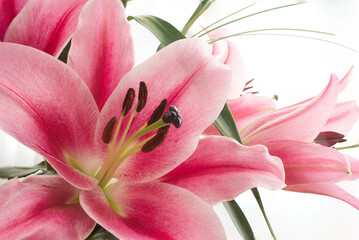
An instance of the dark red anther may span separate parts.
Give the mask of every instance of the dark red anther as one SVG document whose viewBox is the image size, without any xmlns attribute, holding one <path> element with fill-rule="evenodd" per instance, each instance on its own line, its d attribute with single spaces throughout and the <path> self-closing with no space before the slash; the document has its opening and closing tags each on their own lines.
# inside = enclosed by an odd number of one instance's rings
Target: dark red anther
<svg viewBox="0 0 359 240">
<path fill-rule="evenodd" d="M 146 84 L 145 83 L 141 81 L 140 84 L 138 99 L 138 103 L 137 106 L 136 111 L 139 112 L 144 108 L 147 102 L 148 93 Z"/>
<path fill-rule="evenodd" d="M 103 142 L 107 144 L 110 142 L 112 137 L 114 128 L 116 123 L 116 117 L 113 117 L 107 124 L 104 129 L 103 131 L 102 138 Z"/>
<path fill-rule="evenodd" d="M 344 135 L 336 132 L 330 131 L 324 131 L 326 132 L 321 132 L 314 140 L 314 142 L 323 146 L 330 147 L 336 144 L 336 143 L 345 142 L 346 140 Z"/>
<path fill-rule="evenodd" d="M 161 101 L 161 102 L 156 109 L 155 109 L 147 123 L 149 125 L 150 125 L 162 118 L 161 117 L 166 109 L 167 105 L 167 100 L 165 99 Z"/>
<path fill-rule="evenodd" d="M 126 116 L 130 110 L 133 104 L 135 96 L 135 90 L 133 88 L 129 88 L 127 92 L 125 98 L 123 102 L 122 111 L 123 116 Z"/>
<path fill-rule="evenodd" d="M 141 151 L 146 153 L 150 152 L 154 150 L 164 142 L 167 136 L 169 131 L 170 125 L 169 125 L 158 129 L 158 130 L 155 136 L 144 145 L 141 149 Z"/>
</svg>

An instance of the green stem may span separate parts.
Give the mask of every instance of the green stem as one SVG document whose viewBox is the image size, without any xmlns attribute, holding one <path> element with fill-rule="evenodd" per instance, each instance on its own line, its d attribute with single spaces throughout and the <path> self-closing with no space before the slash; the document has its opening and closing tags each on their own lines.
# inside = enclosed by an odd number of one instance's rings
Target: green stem
<svg viewBox="0 0 359 240">
<path fill-rule="evenodd" d="M 213 31 L 222 27 L 230 24 L 244 19 L 247 18 L 257 15 L 267 12 L 273 11 L 276 10 L 283 8 L 290 7 L 302 4 L 305 4 L 303 3 L 297 3 L 293 4 L 285 5 L 273 8 L 268 9 L 251 14 L 247 15 L 243 17 L 239 18 L 233 20 L 218 26 L 200 35 L 199 37 L 201 37 Z"/>
<path fill-rule="evenodd" d="M 353 145 L 344 147 L 334 148 L 338 150 L 346 149 L 355 148 L 359 147 L 359 144 L 355 144 L 357 145 Z"/>
<path fill-rule="evenodd" d="M 207 29 L 220 22 L 240 12 L 256 4 L 254 3 L 252 4 L 251 4 L 230 14 L 218 20 L 207 26 L 198 32 L 191 36 L 191 37 L 195 37 L 196 36 Z"/>
<path fill-rule="evenodd" d="M 269 31 L 294 31 L 305 32 L 321 34 L 333 36 L 335 36 L 335 34 L 331 33 L 314 30 L 305 29 L 287 28 L 270 28 L 266 29 L 261 29 L 251 30 L 234 34 L 229 35 L 211 40 L 210 43 L 212 43 L 225 39 L 232 37 L 238 36 L 245 35 L 253 33 Z"/>
<path fill-rule="evenodd" d="M 202 0 L 195 11 L 190 18 L 183 29 L 182 28 L 182 33 L 185 35 L 189 30 L 190 28 L 199 17 L 206 11 L 215 0 Z"/>
<path fill-rule="evenodd" d="M 262 214 L 264 217 L 267 225 L 274 240 L 276 240 L 276 237 L 271 225 L 266 215 L 266 213 L 260 196 L 259 192 L 257 188 L 252 188 L 251 190 L 261 210 Z"/>
<path fill-rule="evenodd" d="M 313 37 L 305 36 L 290 34 L 271 33 L 270 33 L 245 33 L 247 34 L 236 35 L 239 36 L 282 36 L 293 37 L 309 39 L 314 40 L 320 41 L 336 45 L 347 49 L 357 54 L 359 54 L 359 51 L 356 50 L 345 45 L 332 41 L 324 39 L 318 38 Z"/>
</svg>

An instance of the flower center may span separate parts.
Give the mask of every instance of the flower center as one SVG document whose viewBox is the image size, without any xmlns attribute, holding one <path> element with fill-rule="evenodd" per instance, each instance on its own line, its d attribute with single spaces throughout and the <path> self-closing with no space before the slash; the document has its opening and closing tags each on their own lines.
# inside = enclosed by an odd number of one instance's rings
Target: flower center
<svg viewBox="0 0 359 240">
<path fill-rule="evenodd" d="M 127 93 L 123 102 L 122 113 L 118 121 L 116 117 L 114 117 L 108 122 L 103 131 L 102 138 L 103 142 L 108 145 L 108 152 L 105 160 L 103 164 L 94 176 L 100 181 L 99 186 L 105 189 L 112 183 L 113 177 L 119 167 L 131 156 L 140 151 L 147 153 L 153 151 L 164 142 L 168 134 L 171 124 L 178 128 L 182 125 L 182 118 L 178 109 L 174 106 L 169 106 L 168 111 L 165 113 L 167 106 L 167 100 L 163 99 L 156 109 L 153 112 L 148 121 L 126 140 L 127 135 L 136 113 L 138 113 L 146 106 L 148 93 L 145 82 L 140 83 L 137 105 L 132 112 L 121 136 L 119 136 L 119 133 L 122 123 L 124 117 L 129 114 L 135 99 L 135 90 L 132 88 L 128 89 Z M 150 136 L 140 140 L 145 135 Z"/>
</svg>

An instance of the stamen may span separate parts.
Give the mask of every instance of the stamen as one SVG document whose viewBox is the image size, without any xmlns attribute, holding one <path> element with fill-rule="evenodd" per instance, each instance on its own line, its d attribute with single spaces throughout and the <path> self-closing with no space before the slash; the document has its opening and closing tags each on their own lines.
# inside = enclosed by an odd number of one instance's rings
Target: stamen
<svg viewBox="0 0 359 240">
<path fill-rule="evenodd" d="M 140 84 L 138 99 L 138 101 L 136 111 L 139 112 L 144 108 L 147 102 L 148 93 L 146 84 L 145 83 L 141 81 Z"/>
<path fill-rule="evenodd" d="M 179 111 L 175 106 L 171 105 L 168 112 L 166 112 L 162 118 L 163 122 L 166 123 L 170 123 L 174 125 L 177 128 L 181 127 L 182 122 L 182 118 Z"/>
<path fill-rule="evenodd" d="M 116 117 L 113 117 L 107 124 L 104 129 L 103 131 L 102 138 L 103 142 L 107 144 L 110 143 L 113 133 L 114 128 L 116 123 Z"/>
<path fill-rule="evenodd" d="M 159 120 L 162 116 L 167 106 L 167 99 L 163 99 L 157 108 L 155 109 L 147 123 L 149 125 L 150 125 Z"/>
<path fill-rule="evenodd" d="M 253 86 L 249 86 L 251 87 L 246 87 L 242 90 L 245 91 L 253 88 Z"/>
<path fill-rule="evenodd" d="M 314 140 L 314 142 L 323 146 L 330 147 L 338 143 L 347 141 L 347 140 L 343 138 L 346 137 L 342 134 L 335 132 L 331 131 L 327 131 L 325 132 L 321 132 Z"/>
<path fill-rule="evenodd" d="M 129 88 L 131 89 L 128 89 L 126 96 L 123 102 L 122 110 L 122 114 L 125 116 L 127 115 L 131 108 L 133 104 L 135 96 L 135 90 L 133 88 Z"/>
<path fill-rule="evenodd" d="M 167 136 L 169 131 L 170 125 L 169 125 L 158 129 L 158 130 L 155 136 L 148 141 L 141 149 L 142 152 L 146 153 L 150 152 L 154 150 L 164 142 Z"/>
<path fill-rule="evenodd" d="M 250 83 L 254 81 L 254 78 L 250 80 L 246 82 L 246 83 L 244 87 L 247 87 Z"/>
</svg>

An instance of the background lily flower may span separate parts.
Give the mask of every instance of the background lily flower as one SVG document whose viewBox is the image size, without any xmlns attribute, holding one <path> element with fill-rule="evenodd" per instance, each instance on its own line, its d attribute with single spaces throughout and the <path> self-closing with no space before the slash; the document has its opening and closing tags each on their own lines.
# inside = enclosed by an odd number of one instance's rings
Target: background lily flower
<svg viewBox="0 0 359 240">
<path fill-rule="evenodd" d="M 26 145 L 44 156 L 47 160 L 66 181 L 56 176 L 33 176 L 20 183 L 15 179 L 0 187 L 1 196 L 7 195 L 0 206 L 2 214 L 0 237 L 5 238 L 18 238 L 27 237 L 29 225 L 19 219 L 35 223 L 45 222 L 52 213 L 65 229 L 67 222 L 80 221 L 82 228 L 78 233 L 68 230 L 61 233 L 59 239 L 83 239 L 93 229 L 95 221 L 119 238 L 136 239 L 225 239 L 222 225 L 209 204 L 230 199 L 249 188 L 260 185 L 273 189 L 283 187 L 284 173 L 281 161 L 277 158 L 269 155 L 265 147 L 244 147 L 228 138 L 216 137 L 198 140 L 204 129 L 215 120 L 225 102 L 230 81 L 230 70 L 211 56 L 210 48 L 204 41 L 193 39 L 178 41 L 163 49 L 145 62 L 133 68 L 133 49 L 128 24 L 122 4 L 115 0 L 94 0 L 86 4 L 81 13 L 78 27 L 73 37 L 68 63 L 70 67 L 47 54 L 29 47 L 10 43 L 0 43 L 0 59 L 4 64 L 0 66 L 0 112 L 4 113 L 0 119 L 0 127 Z M 46 237 L 53 232 L 53 222 L 49 220 L 47 229 L 33 229 L 32 235 L 41 230 Z M 14 199 L 25 193 L 31 200 L 14 206 Z M 234 180 L 239 183 L 235 189 L 231 185 Z M 51 212 L 48 208 L 55 208 L 59 211 Z M 188 175 L 177 175 L 184 170 Z M 18 192 L 9 192 L 15 186 Z M 236 161 L 243 156 L 247 157 L 242 161 Z M 33 192 L 40 189 L 43 195 Z M 45 205 L 42 198 L 48 199 Z M 25 213 L 19 209 L 27 208 Z M 221 151 L 225 145 L 227 151 Z M 44 187 L 43 181 L 49 182 Z M 188 157 L 190 162 L 184 163 Z M 90 217 L 86 219 L 84 212 Z"/>
<path fill-rule="evenodd" d="M 0 6 L 0 41 L 17 43 L 33 47 L 43 51 L 51 55 L 58 57 L 65 46 L 70 39 L 77 26 L 79 15 L 83 6 L 88 0 L 64 0 L 60 1 L 46 0 L 2 0 Z"/>
<path fill-rule="evenodd" d="M 359 110 L 354 101 L 337 103 L 337 96 L 346 86 L 351 76 L 352 68 L 339 83 L 337 76 L 333 74 L 327 87 L 317 96 L 287 107 L 275 110 L 271 110 L 262 116 L 262 109 L 268 110 L 271 104 L 263 104 L 269 107 L 263 107 L 262 100 L 258 96 L 242 95 L 231 107 L 244 145 L 253 145 L 260 144 L 266 146 L 271 155 L 279 157 L 283 162 L 286 174 L 286 190 L 313 193 L 331 196 L 348 202 L 355 207 L 359 207 L 359 201 L 334 183 L 339 181 L 356 179 L 356 173 L 350 178 L 351 166 L 357 166 L 358 160 L 342 154 L 338 151 L 330 147 L 336 143 L 343 141 L 343 137 L 348 133 L 359 117 Z M 256 106 L 256 100 L 247 105 L 246 98 L 254 98 L 260 103 Z M 212 133 L 213 129 L 208 128 L 205 133 Z M 253 119 L 257 114 L 261 115 L 257 119 Z"/>
</svg>

